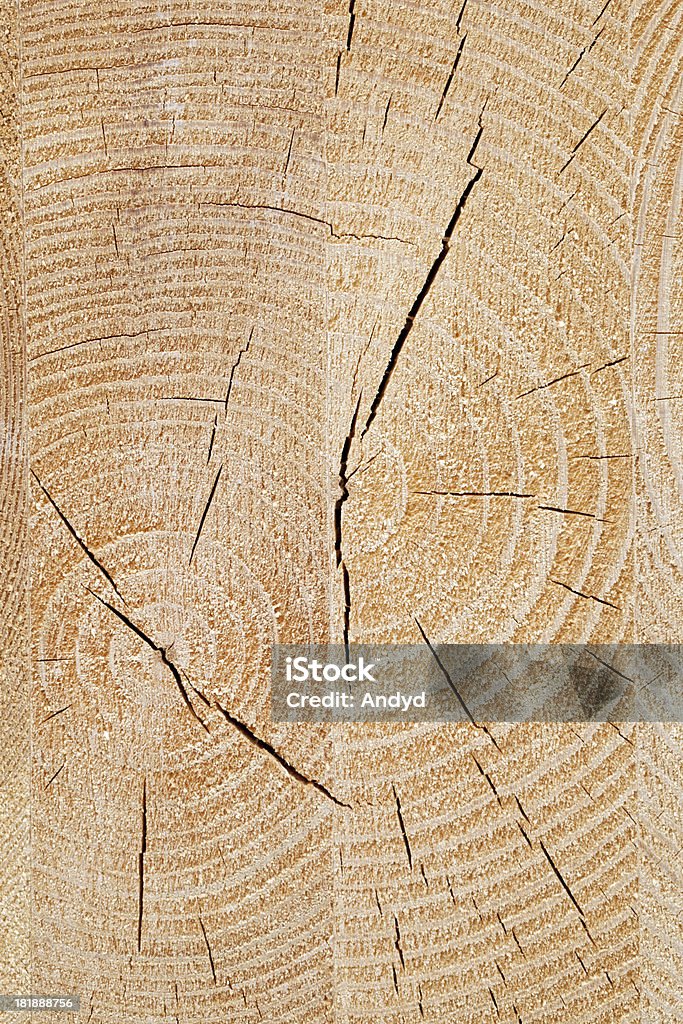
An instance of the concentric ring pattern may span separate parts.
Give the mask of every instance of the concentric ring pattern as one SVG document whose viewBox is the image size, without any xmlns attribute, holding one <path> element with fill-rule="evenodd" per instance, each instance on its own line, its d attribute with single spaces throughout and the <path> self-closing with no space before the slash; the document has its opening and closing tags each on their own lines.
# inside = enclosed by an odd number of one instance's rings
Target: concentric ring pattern
<svg viewBox="0 0 683 1024">
<path fill-rule="evenodd" d="M 338 0 L 70 3 L 42 0 L 21 6 L 22 233 L 9 212 L 2 225 L 4 471 L 3 630 L 30 646 L 32 701 L 32 988 L 79 993 L 86 1024 L 257 1022 L 348 1024 L 667 1021 L 680 1019 L 680 745 L 677 727 L 617 724 L 315 727 L 271 724 L 268 685 L 271 645 L 277 641 L 675 641 L 680 631 L 681 429 L 681 18 L 680 3 Z M 31 538 L 23 531 L 22 401 L 27 411 L 31 474 Z M 31 553 L 31 630 L 21 614 Z M 28 871 L 27 851 L 15 846 L 10 859 Z"/>
</svg>

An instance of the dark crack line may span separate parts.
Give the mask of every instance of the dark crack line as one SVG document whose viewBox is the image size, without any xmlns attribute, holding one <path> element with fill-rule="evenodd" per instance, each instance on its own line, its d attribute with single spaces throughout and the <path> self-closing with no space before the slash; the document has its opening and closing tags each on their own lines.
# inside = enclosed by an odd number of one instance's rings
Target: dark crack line
<svg viewBox="0 0 683 1024">
<path fill-rule="evenodd" d="M 490 776 L 483 768 L 474 754 L 471 754 L 479 771 L 488 784 L 491 790 L 495 796 L 498 803 L 501 808 L 503 807 L 500 796 Z"/>
<path fill-rule="evenodd" d="M 573 515 L 590 518 L 598 522 L 609 523 L 612 521 L 598 517 L 594 514 L 588 513 L 583 511 L 551 506 L 539 505 L 536 507 L 540 510 L 545 510 L 564 514 Z"/>
<path fill-rule="evenodd" d="M 392 93 L 389 97 L 385 110 L 382 128 L 382 135 L 386 129 L 388 117 L 393 95 Z"/>
<path fill-rule="evenodd" d="M 623 356 L 609 362 L 603 364 L 599 367 L 594 370 L 591 375 L 593 375 L 607 368 L 609 368 L 619 364 L 625 361 L 629 358 L 627 354 Z"/>
<path fill-rule="evenodd" d="M 216 413 L 214 420 L 210 441 L 208 452 L 207 461 L 207 467 L 210 462 L 215 440 L 218 423 L 218 418 Z"/>
<path fill-rule="evenodd" d="M 286 771 L 289 776 L 298 782 L 312 787 L 338 806 L 351 809 L 352 805 L 340 800 L 321 783 L 307 776 L 291 764 L 268 742 L 259 737 L 244 723 L 229 712 L 220 704 L 216 701 L 216 706 L 225 719 L 245 737 L 250 743 L 270 756 Z"/>
<path fill-rule="evenodd" d="M 516 944 L 518 949 L 519 949 L 520 953 L 525 960 L 527 959 L 526 954 L 520 943 L 516 933 L 514 926 L 511 930 L 511 933 Z"/>
<path fill-rule="evenodd" d="M 285 179 L 287 175 L 291 156 L 294 137 L 296 129 L 292 129 L 288 150 L 287 154 L 285 167 L 283 173 L 283 179 Z"/>
<path fill-rule="evenodd" d="M 467 157 L 467 164 L 476 171 L 466 184 L 444 233 L 440 250 L 429 270 L 424 283 L 410 309 L 404 325 L 393 346 L 386 367 L 371 405 L 366 422 L 361 434 L 361 440 L 368 431 L 376 415 L 395 369 L 403 347 L 411 332 L 416 318 L 434 283 L 449 252 L 453 234 L 467 201 L 483 172 L 483 168 L 472 162 L 483 132 L 482 119 L 486 104 L 484 104 L 478 123 L 478 130 Z"/>
<path fill-rule="evenodd" d="M 65 766 L 66 762 L 64 762 L 54 773 L 45 785 L 44 788 L 47 789 L 56 779 L 61 773 Z"/>
<path fill-rule="evenodd" d="M 348 482 L 350 478 L 348 470 L 349 457 L 355 434 L 362 393 L 361 389 L 341 452 L 338 479 L 340 494 L 335 503 L 334 512 L 334 546 L 337 569 L 341 569 L 343 589 L 343 639 L 348 661 L 351 605 L 350 580 L 348 571 L 343 558 L 343 533 L 342 529 L 343 515 L 343 506 L 349 497 Z"/>
<path fill-rule="evenodd" d="M 467 3 L 467 0 L 463 0 L 462 5 L 456 20 L 455 27 L 456 32 L 459 33 L 462 21 Z"/>
<path fill-rule="evenodd" d="M 585 920 L 581 916 L 580 922 L 586 933 L 592 945 L 597 949 L 597 945 L 590 932 Z"/>
<path fill-rule="evenodd" d="M 522 805 L 519 799 L 515 793 L 514 798 L 516 802 L 520 812 L 529 825 L 531 822 Z"/>
<path fill-rule="evenodd" d="M 260 210 L 286 214 L 318 224 L 326 227 L 332 232 L 332 226 L 330 222 L 311 214 L 307 214 L 297 210 L 268 204 L 253 204 L 243 203 L 236 201 L 222 201 L 210 202 L 204 201 L 198 206 L 210 206 L 226 208 L 233 208 L 249 210 Z"/>
<path fill-rule="evenodd" d="M 206 946 L 213 980 L 214 985 L 217 985 L 217 979 L 214 961 L 206 930 L 201 917 L 198 914 L 198 919 Z"/>
<path fill-rule="evenodd" d="M 155 652 L 159 654 L 162 662 L 170 671 L 186 706 L 193 716 L 206 731 L 210 731 L 205 723 L 197 713 L 190 700 L 179 670 L 175 664 L 169 659 L 166 649 L 154 641 L 124 613 L 105 600 L 89 588 L 86 588 L 90 594 L 113 614 L 148 646 Z"/>
<path fill-rule="evenodd" d="M 48 721 L 57 716 L 65 712 L 71 708 L 73 704 L 70 704 L 61 708 L 47 716 L 40 724 L 44 724 Z"/>
<path fill-rule="evenodd" d="M 403 840 L 407 855 L 410 870 L 412 871 L 413 864 L 412 853 L 402 813 L 401 801 L 397 793 L 395 785 L 392 782 L 392 788 L 396 805 L 396 811 Z"/>
<path fill-rule="evenodd" d="M 347 52 L 350 52 L 351 47 L 356 15 L 355 14 L 355 0 L 350 0 L 348 12 L 349 14 L 349 20 L 346 47 Z"/>
<path fill-rule="evenodd" d="M 450 73 L 448 77 L 438 105 L 434 120 L 437 121 L 446 99 L 460 60 L 465 42 L 467 38 L 467 32 L 462 36 Z"/>
<path fill-rule="evenodd" d="M 193 396 L 163 396 L 158 400 L 167 401 L 181 401 L 201 403 L 212 404 L 223 404 L 223 399 L 217 398 L 209 398 Z"/>
<path fill-rule="evenodd" d="M 478 727 L 478 723 L 476 722 L 448 672 L 418 619 L 414 617 L 415 622 L 425 643 L 429 649 L 437 664 L 449 687 L 456 697 L 458 701 L 468 718 L 470 723 Z"/>
<path fill-rule="evenodd" d="M 591 27 L 594 27 L 601 18 L 605 13 L 611 2 L 611 0 L 606 0 L 602 8 L 599 13 L 595 18 L 593 22 Z"/>
<path fill-rule="evenodd" d="M 574 594 L 585 599 L 589 599 L 612 608 L 616 610 L 620 610 L 619 606 L 599 597 L 576 590 L 564 583 L 553 578 L 550 578 L 550 582 L 560 586 Z"/>
<path fill-rule="evenodd" d="M 141 953 L 141 946 L 143 919 L 144 903 L 144 860 L 147 848 L 147 803 L 146 776 L 143 781 L 141 824 L 141 840 L 140 849 L 138 855 L 138 914 L 137 937 L 137 945 L 138 953 Z"/>
<path fill-rule="evenodd" d="M 633 454 L 615 454 L 611 455 L 602 455 L 598 456 L 592 455 L 584 455 L 570 456 L 574 459 L 586 459 L 596 461 L 627 458 L 633 458 Z"/>
<path fill-rule="evenodd" d="M 586 653 L 608 670 L 622 679 L 631 684 L 635 685 L 636 681 L 618 670 L 613 666 L 600 657 L 594 652 L 590 650 L 590 648 L 586 647 Z"/>
<path fill-rule="evenodd" d="M 516 396 L 518 400 L 528 395 L 550 387 L 562 381 L 580 374 L 581 370 L 590 365 L 590 363 L 583 364 L 575 370 L 562 375 L 559 377 L 530 389 Z"/>
<path fill-rule="evenodd" d="M 462 492 L 446 490 L 416 490 L 411 493 L 422 495 L 446 496 L 457 497 L 480 497 L 484 498 L 491 497 L 500 497 L 525 499 L 538 497 L 534 494 L 507 491 L 477 492 Z"/>
<path fill-rule="evenodd" d="M 426 634 L 418 619 L 414 616 L 414 620 L 425 642 L 433 656 L 449 687 L 455 695 L 471 724 L 485 733 L 491 740 L 496 748 L 500 751 L 500 747 L 492 734 L 487 727 L 476 722 L 459 692 L 452 679 Z"/>
<path fill-rule="evenodd" d="M 38 485 L 46 497 L 73 538 L 87 557 L 103 575 L 111 586 L 121 601 L 126 604 L 125 600 L 121 594 L 112 576 L 89 548 L 61 510 L 46 488 L 42 483 L 33 469 L 30 470 Z"/>
<path fill-rule="evenodd" d="M 189 565 L 191 565 L 204 525 L 207 516 L 216 491 L 222 470 L 222 463 L 218 470 L 199 524 L 196 536 L 193 544 L 189 561 Z"/>
<path fill-rule="evenodd" d="M 567 168 L 574 158 L 579 149 L 598 125 L 607 112 L 608 108 L 605 108 L 596 120 L 587 130 L 571 151 L 570 156 L 560 169 L 559 174 L 563 173 Z"/>
<path fill-rule="evenodd" d="M 394 945 L 399 957 L 402 969 L 405 970 L 405 964 L 404 955 L 401 942 L 401 935 L 397 916 L 394 914 L 395 937 L 394 941 Z"/>
<path fill-rule="evenodd" d="M 416 243 L 399 236 L 386 236 L 379 234 L 364 234 L 360 235 L 350 232 L 337 232 L 333 223 L 322 218 L 293 209 L 267 204 L 248 204 L 235 201 L 213 202 L 206 201 L 199 204 L 199 207 L 206 206 L 244 209 L 270 211 L 282 214 L 287 214 L 328 228 L 331 237 L 336 239 L 349 238 L 360 240 L 369 239 L 373 240 L 396 241 L 412 246 Z"/>
<path fill-rule="evenodd" d="M 236 360 L 231 369 L 228 386 L 224 402 L 225 410 L 226 414 L 233 385 L 235 372 L 240 364 L 243 355 L 248 354 L 254 331 L 254 327 L 252 326 L 249 337 L 244 347 L 240 349 Z"/>
<path fill-rule="evenodd" d="M 605 26 L 598 31 L 598 32 L 590 44 L 582 48 L 582 49 L 573 64 L 566 73 L 563 80 L 558 88 L 562 89 L 571 75 L 576 69 L 583 58 L 586 54 L 590 53 L 596 43 L 604 30 Z"/>
<path fill-rule="evenodd" d="M 585 917 L 584 912 L 574 896 L 571 890 L 555 863 L 544 844 L 542 840 L 538 840 L 543 853 L 559 881 L 579 913 L 582 919 Z"/>
<path fill-rule="evenodd" d="M 516 823 L 523 837 L 530 849 L 532 849 L 532 843 L 527 833 L 524 828 L 518 820 Z"/>
</svg>

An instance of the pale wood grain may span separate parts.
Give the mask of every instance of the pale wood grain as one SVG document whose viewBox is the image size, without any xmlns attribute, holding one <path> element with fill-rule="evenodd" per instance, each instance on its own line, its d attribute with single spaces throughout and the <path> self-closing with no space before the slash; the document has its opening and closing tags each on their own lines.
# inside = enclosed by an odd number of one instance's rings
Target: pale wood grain
<svg viewBox="0 0 683 1024">
<path fill-rule="evenodd" d="M 678 641 L 680 628 L 681 288 L 681 5 L 677 3 L 365 2 L 101 4 L 25 3 L 3 51 L 9 118 L 2 134 L 5 303 L 2 414 L 6 427 L 2 572 L 7 798 L 3 985 L 81 994 L 83 1022 L 217 1021 L 359 1024 L 680 1020 L 680 728 L 637 725 L 335 727 L 273 725 L 268 718 L 268 667 L 272 641 L 339 640 L 432 641 Z M 30 542 L 23 523 L 27 483 L 23 408 L 27 408 L 32 485 Z M 17 182 L 19 121 L 23 143 L 21 210 Z M 31 624 L 24 617 L 31 554 Z"/>
</svg>

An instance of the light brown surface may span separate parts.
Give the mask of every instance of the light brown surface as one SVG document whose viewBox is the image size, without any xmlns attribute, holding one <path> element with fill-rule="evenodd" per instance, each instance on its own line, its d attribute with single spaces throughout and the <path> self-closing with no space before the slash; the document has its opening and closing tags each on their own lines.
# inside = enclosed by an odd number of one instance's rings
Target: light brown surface
<svg viewBox="0 0 683 1024">
<path fill-rule="evenodd" d="M 335 638 L 419 641 L 416 616 L 431 640 L 679 641 L 682 544 L 681 171 L 683 6 L 679 3 L 353 3 L 33 3 L 3 8 L 2 89 L 3 362 L 2 615 L 2 990 L 81 994 L 81 1022 L 263 1022 L 347 1024 L 681 1020 L 680 726 L 492 726 L 491 736 L 472 727 L 272 726 L 267 712 L 270 643 Z M 299 776 L 243 736 L 234 718 L 272 745 Z M 24 525 L 31 464 L 30 539 Z"/>
</svg>

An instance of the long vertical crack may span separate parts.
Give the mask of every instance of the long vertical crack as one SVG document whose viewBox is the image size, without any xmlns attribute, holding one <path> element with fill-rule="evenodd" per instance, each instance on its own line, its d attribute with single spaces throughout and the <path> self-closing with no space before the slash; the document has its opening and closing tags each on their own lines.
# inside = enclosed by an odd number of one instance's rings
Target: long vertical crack
<svg viewBox="0 0 683 1024">
<path fill-rule="evenodd" d="M 141 824 L 141 838 L 140 849 L 138 855 L 138 914 L 137 937 L 137 948 L 139 954 L 141 951 L 141 944 L 144 906 L 144 862 L 147 846 L 147 807 L 146 778 L 143 780 Z"/>
<path fill-rule="evenodd" d="M 451 85 L 461 58 L 463 49 L 467 38 L 466 32 L 461 39 L 455 58 L 440 99 L 435 116 L 434 120 L 437 121 L 447 97 Z"/>
<path fill-rule="evenodd" d="M 204 524 L 206 519 L 218 485 L 223 466 L 221 464 L 218 470 L 200 521 L 196 535 L 192 547 L 189 562 L 191 566 L 198 543 L 200 539 Z"/>
<path fill-rule="evenodd" d="M 395 369 L 402 350 L 412 330 L 415 320 L 433 285 L 449 252 L 454 232 L 468 199 L 483 173 L 483 168 L 474 163 L 474 157 L 483 132 L 482 118 L 486 105 L 485 103 L 478 120 L 478 129 L 467 157 L 467 164 L 474 169 L 474 173 L 470 178 L 459 198 L 452 216 L 443 235 L 441 248 L 430 268 L 423 284 L 407 315 L 405 323 L 398 336 L 391 351 L 388 362 L 371 405 L 365 425 L 360 435 L 362 440 L 374 420 Z"/>
<path fill-rule="evenodd" d="M 336 567 L 341 570 L 342 578 L 343 604 L 343 640 L 348 661 L 349 653 L 349 637 L 351 606 L 350 577 L 343 556 L 343 507 L 349 496 L 348 483 L 350 476 L 348 469 L 349 457 L 355 435 L 362 394 L 361 389 L 341 452 L 338 480 L 340 493 L 334 508 L 334 544 Z"/>
</svg>

